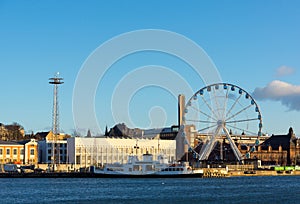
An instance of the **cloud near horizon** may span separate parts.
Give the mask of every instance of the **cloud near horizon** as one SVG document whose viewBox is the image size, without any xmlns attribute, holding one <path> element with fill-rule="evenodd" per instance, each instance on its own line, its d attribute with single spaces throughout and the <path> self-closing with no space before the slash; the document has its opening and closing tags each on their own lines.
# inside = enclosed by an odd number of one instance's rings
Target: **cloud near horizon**
<svg viewBox="0 0 300 204">
<path fill-rule="evenodd" d="M 291 75 L 295 73 L 295 69 L 292 68 L 284 65 L 276 69 L 276 77 L 280 77 L 287 76 Z"/>
<path fill-rule="evenodd" d="M 290 111 L 293 110 L 300 111 L 300 85 L 293 85 L 282 81 L 276 80 L 275 80 L 271 82 L 266 86 L 262 88 L 256 88 L 253 93 L 253 97 L 257 100 L 265 100 L 280 101 L 282 105 L 287 106 Z"/>
</svg>

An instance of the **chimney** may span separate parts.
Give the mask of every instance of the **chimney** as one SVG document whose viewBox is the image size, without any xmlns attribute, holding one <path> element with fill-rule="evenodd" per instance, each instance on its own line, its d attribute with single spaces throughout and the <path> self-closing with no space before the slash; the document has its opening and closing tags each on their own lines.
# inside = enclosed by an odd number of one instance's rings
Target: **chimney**
<svg viewBox="0 0 300 204">
<path fill-rule="evenodd" d="M 178 126 L 179 128 L 182 124 L 183 126 L 183 120 L 185 105 L 185 96 L 182 94 L 181 93 L 178 97 Z"/>
</svg>

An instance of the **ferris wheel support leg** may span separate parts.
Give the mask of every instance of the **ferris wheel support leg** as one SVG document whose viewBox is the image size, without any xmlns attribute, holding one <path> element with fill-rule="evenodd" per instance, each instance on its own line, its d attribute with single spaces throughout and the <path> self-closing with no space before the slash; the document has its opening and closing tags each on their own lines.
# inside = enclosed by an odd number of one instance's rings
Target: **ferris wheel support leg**
<svg viewBox="0 0 300 204">
<path fill-rule="evenodd" d="M 200 152 L 199 160 L 207 160 L 213 148 L 216 141 L 217 134 L 218 136 L 220 132 L 222 128 L 223 127 L 218 126 L 215 131 L 211 139 L 208 143 L 204 145 L 203 151 Z"/>
<path fill-rule="evenodd" d="M 232 139 L 230 134 L 226 127 L 223 127 L 223 131 L 225 132 L 227 138 L 234 153 L 234 154 L 240 163 L 241 160 L 242 162 L 243 157 L 242 159 L 242 155 L 237 147 L 235 143 Z"/>
</svg>

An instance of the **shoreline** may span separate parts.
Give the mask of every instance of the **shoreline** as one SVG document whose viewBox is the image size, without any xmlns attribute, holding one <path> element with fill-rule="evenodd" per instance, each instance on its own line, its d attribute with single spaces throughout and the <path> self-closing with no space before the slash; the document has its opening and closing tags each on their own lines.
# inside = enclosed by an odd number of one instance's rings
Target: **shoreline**
<svg viewBox="0 0 300 204">
<path fill-rule="evenodd" d="M 238 177 L 261 176 L 300 176 L 300 171 L 284 171 L 266 170 L 255 170 L 251 171 L 229 171 L 228 173 L 228 177 Z"/>
<path fill-rule="evenodd" d="M 142 175 L 136 175 L 116 174 L 100 174 L 89 172 L 46 172 L 44 173 L 0 173 L 0 179 L 3 178 L 202 178 L 203 176 L 199 174 L 187 174 L 183 175 L 179 174 L 167 175 L 152 174 Z"/>
<path fill-rule="evenodd" d="M 240 171 L 230 171 L 226 174 L 221 175 L 219 174 L 212 174 L 208 176 L 204 174 L 202 175 L 193 174 L 189 175 L 174 175 L 170 176 L 154 175 L 117 175 L 101 174 L 97 174 L 89 172 L 58 172 L 36 173 L 3 173 L 5 172 L 0 173 L 0 179 L 3 178 L 223 178 L 238 177 L 269 176 L 300 176 L 300 171 L 284 171 L 280 172 L 271 170 L 262 170 L 244 171 Z"/>
</svg>

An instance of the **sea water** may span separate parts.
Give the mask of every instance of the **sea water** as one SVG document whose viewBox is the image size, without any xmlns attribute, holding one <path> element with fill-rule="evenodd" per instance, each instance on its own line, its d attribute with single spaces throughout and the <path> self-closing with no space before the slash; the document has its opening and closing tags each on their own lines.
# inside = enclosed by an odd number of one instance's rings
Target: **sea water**
<svg viewBox="0 0 300 204">
<path fill-rule="evenodd" d="M 84 203 L 175 203 L 300 203 L 300 176 L 282 176 L 258 177 L 253 177 L 210 178 L 201 178 L 159 179 L 126 179 L 90 178 L 0 178 L 0 203 Z"/>
</svg>

